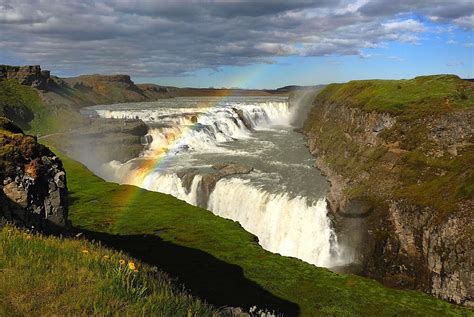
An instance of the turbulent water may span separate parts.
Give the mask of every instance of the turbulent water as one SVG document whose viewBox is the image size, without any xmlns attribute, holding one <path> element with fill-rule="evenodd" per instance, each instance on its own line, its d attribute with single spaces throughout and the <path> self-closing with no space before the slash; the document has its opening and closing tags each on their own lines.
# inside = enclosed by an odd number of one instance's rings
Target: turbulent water
<svg viewBox="0 0 474 317">
<path fill-rule="evenodd" d="M 274 97 L 237 97 L 222 99 L 202 98 L 178 98 L 146 103 L 134 103 L 89 107 L 84 110 L 84 114 L 117 119 L 142 119 L 149 127 L 148 148 L 139 157 L 124 164 L 113 160 L 99 172 L 108 180 L 136 185 L 147 189 L 170 194 L 189 203 L 209 209 L 217 215 L 237 221 L 248 231 L 256 235 L 262 247 L 272 252 L 295 257 L 319 266 L 331 267 L 345 264 L 349 262 L 337 240 L 327 214 L 325 197 L 328 187 L 327 181 L 313 166 L 313 161 L 307 149 L 302 135 L 294 131 L 292 124 L 298 111 L 297 107 L 290 108 L 286 98 Z M 208 181 L 210 175 L 216 175 L 215 164 L 230 162 L 253 168 L 249 174 L 236 174 L 216 178 L 214 183 Z"/>
</svg>

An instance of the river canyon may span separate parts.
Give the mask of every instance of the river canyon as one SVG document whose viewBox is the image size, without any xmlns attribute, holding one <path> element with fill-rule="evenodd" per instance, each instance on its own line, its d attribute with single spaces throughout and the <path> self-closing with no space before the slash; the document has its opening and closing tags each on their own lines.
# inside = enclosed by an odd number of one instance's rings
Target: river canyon
<svg viewBox="0 0 474 317">
<path fill-rule="evenodd" d="M 140 156 L 126 162 L 112 161 L 100 166 L 89 166 L 98 175 L 109 181 L 134 185 L 150 190 L 170 194 L 191 204 L 205 208 L 222 217 L 238 221 L 243 228 L 257 236 L 261 246 L 269 251 L 298 258 L 309 263 L 330 268 L 347 264 L 352 261 L 352 254 L 339 243 L 329 218 L 325 198 L 328 188 L 328 182 L 314 166 L 314 159 L 309 152 L 303 135 L 295 131 L 298 126 L 298 102 L 290 106 L 286 97 L 193 97 L 165 99 L 154 102 L 101 105 L 81 109 L 84 116 L 123 120 L 126 125 L 128 120 L 141 119 L 150 129 L 142 141 L 147 146 Z"/>
</svg>

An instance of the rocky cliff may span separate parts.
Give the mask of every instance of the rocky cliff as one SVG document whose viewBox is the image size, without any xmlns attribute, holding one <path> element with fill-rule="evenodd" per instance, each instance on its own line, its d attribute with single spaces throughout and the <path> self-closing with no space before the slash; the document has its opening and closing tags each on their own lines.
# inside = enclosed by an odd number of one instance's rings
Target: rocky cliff
<svg viewBox="0 0 474 317">
<path fill-rule="evenodd" d="M 316 166 L 327 174 L 332 184 L 327 198 L 341 240 L 354 254 L 363 274 L 373 277 L 391 286 L 420 289 L 444 299 L 470 306 L 474 306 L 474 238 L 474 85 L 455 77 L 457 76 L 437 76 L 419 77 L 412 80 L 390 81 L 359 81 L 329 86 L 318 95 L 304 126 L 311 152 L 316 158 Z"/>
<path fill-rule="evenodd" d="M 0 117 L 0 218 L 27 227 L 33 226 L 44 231 L 57 231 L 65 228 L 68 224 L 67 218 L 68 214 L 66 175 L 61 162 L 49 149 L 38 143 L 34 137 L 26 135 L 8 119 Z"/>
<path fill-rule="evenodd" d="M 17 80 L 20 84 L 43 90 L 47 90 L 50 82 L 51 82 L 50 73 L 49 71 L 43 71 L 39 65 L 29 66 L 16 66 L 0 65 L 0 79 L 13 79 Z"/>
</svg>

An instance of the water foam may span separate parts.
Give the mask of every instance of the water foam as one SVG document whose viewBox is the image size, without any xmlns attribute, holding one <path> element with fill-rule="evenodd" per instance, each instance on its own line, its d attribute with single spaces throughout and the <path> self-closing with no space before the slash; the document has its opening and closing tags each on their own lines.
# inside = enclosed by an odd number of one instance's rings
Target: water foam
<svg viewBox="0 0 474 317">
<path fill-rule="evenodd" d="M 217 215 L 237 221 L 248 231 L 256 235 L 262 247 L 272 252 L 295 257 L 319 266 L 330 267 L 345 264 L 350 261 L 342 257 L 336 235 L 332 229 L 324 197 L 314 202 L 300 196 L 292 197 L 284 193 L 271 193 L 255 186 L 250 180 L 232 177 L 219 180 L 207 200 L 207 208 Z M 289 125 L 294 112 L 289 110 L 287 102 L 275 102 L 223 104 L 205 111 L 187 108 L 159 108 L 143 110 L 101 109 L 95 110 L 98 116 L 112 118 L 139 118 L 147 122 L 155 121 L 157 117 L 167 126 L 149 129 L 153 141 L 140 160 L 156 160 L 157 156 L 175 157 L 177 161 L 181 153 L 220 153 L 227 150 L 221 143 L 252 137 L 252 130 L 267 129 L 277 125 Z M 191 204 L 198 205 L 199 199 L 202 177 L 198 175 L 194 176 L 190 188 L 186 189 L 177 173 L 162 168 L 149 171 L 140 171 L 140 165 L 133 160 L 124 164 L 112 162 L 107 166 L 109 178 L 115 181 L 136 185 L 149 190 L 170 194 Z"/>
</svg>

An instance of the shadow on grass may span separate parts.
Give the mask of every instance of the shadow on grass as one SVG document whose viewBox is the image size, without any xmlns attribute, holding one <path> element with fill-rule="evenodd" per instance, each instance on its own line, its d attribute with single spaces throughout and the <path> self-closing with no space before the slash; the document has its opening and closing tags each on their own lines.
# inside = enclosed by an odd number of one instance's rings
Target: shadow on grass
<svg viewBox="0 0 474 317">
<path fill-rule="evenodd" d="M 105 245 L 125 252 L 146 263 L 157 267 L 178 279 L 178 283 L 182 283 L 194 295 L 217 307 L 227 306 L 236 307 L 241 307 L 247 310 L 255 305 L 259 308 L 282 313 L 286 316 L 298 316 L 300 311 L 297 304 L 284 300 L 273 295 L 254 282 L 246 278 L 241 267 L 220 260 L 205 252 L 199 250 L 177 245 L 163 240 L 157 236 L 149 235 L 115 235 L 81 230 L 87 238 L 99 241 Z"/>
</svg>

